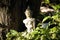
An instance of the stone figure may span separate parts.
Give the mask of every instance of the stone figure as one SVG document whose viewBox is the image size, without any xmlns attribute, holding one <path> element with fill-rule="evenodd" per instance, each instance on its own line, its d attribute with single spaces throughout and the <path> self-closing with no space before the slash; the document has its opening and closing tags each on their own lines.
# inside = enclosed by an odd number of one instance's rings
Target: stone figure
<svg viewBox="0 0 60 40">
<path fill-rule="evenodd" d="M 31 11 L 28 7 L 25 12 L 26 17 L 27 18 L 23 20 L 23 22 L 25 25 L 27 29 L 28 34 L 29 33 L 32 32 L 35 28 L 35 20 L 36 19 L 32 18 Z"/>
</svg>

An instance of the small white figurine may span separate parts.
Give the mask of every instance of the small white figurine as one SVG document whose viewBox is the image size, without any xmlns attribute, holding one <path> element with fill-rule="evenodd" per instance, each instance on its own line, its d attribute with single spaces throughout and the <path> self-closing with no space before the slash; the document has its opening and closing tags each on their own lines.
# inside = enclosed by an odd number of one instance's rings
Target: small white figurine
<svg viewBox="0 0 60 40">
<path fill-rule="evenodd" d="M 32 18 L 31 13 L 31 11 L 28 7 L 25 12 L 26 17 L 27 18 L 23 20 L 23 22 L 27 28 L 27 32 L 29 33 L 32 32 L 35 28 L 35 20 L 36 19 Z"/>
</svg>

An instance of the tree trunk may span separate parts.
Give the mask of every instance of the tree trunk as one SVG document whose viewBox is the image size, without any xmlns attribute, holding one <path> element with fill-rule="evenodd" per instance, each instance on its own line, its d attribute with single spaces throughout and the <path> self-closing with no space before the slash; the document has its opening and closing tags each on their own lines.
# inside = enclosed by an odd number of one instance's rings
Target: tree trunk
<svg viewBox="0 0 60 40">
<path fill-rule="evenodd" d="M 7 26 L 8 26 L 8 15 L 7 14 L 8 7 L 0 7 L 0 29 L 2 29 L 2 30 L 0 30 L 0 33 L 1 35 L 0 36 L 2 37 L 1 40 L 3 39 L 6 39 L 6 35 L 2 35 L 2 32 L 3 34 L 6 34 L 9 31 L 7 30 Z M 2 36 L 4 36 L 2 37 Z M 5 31 L 5 32 L 4 31 Z M 4 33 L 3 33 L 4 32 Z M 4 38 L 3 38 L 4 37 Z"/>
<path fill-rule="evenodd" d="M 11 9 L 11 20 L 10 24 L 12 29 L 14 29 L 18 31 L 22 31 L 25 30 L 25 27 L 23 23 L 23 19 L 25 18 L 24 10 L 27 8 L 25 8 L 26 4 L 25 1 L 27 0 L 22 1 L 24 0 L 15 0 L 14 7 L 12 8 Z M 12 7 L 12 5 L 10 6 Z"/>
</svg>

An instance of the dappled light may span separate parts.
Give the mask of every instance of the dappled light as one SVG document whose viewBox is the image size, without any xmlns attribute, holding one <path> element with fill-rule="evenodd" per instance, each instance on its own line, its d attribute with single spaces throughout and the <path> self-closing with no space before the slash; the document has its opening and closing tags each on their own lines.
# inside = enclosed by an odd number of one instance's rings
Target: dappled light
<svg viewBox="0 0 60 40">
<path fill-rule="evenodd" d="M 54 12 L 54 9 L 53 9 L 46 7 L 40 7 L 41 12 L 47 12 L 45 13 L 50 12 Z"/>
<path fill-rule="evenodd" d="M 0 40 L 60 40 L 60 0 L 0 0 Z"/>
<path fill-rule="evenodd" d="M 29 33 L 34 31 L 33 30 L 35 29 L 35 18 L 32 17 L 30 8 L 28 7 L 25 12 L 26 17 L 27 18 L 23 20 L 23 22 L 27 28 L 27 32 Z"/>
</svg>

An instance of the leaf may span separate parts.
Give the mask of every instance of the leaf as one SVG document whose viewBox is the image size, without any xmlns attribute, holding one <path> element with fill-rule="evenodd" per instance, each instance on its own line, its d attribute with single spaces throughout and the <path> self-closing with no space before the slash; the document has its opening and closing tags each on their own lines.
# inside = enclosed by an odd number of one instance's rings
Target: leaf
<svg viewBox="0 0 60 40">
<path fill-rule="evenodd" d="M 56 34 L 54 34 L 56 33 L 52 34 L 51 38 L 54 39 L 56 38 Z"/>
<path fill-rule="evenodd" d="M 42 22 L 42 23 L 46 21 L 48 19 L 52 17 L 48 16 L 44 18 Z"/>
<path fill-rule="evenodd" d="M 52 27 L 54 28 L 51 28 L 49 33 L 56 33 L 58 31 L 56 27 Z"/>
<path fill-rule="evenodd" d="M 60 22 L 60 19 L 58 18 L 58 14 L 51 17 L 55 20 L 55 21 Z"/>
<path fill-rule="evenodd" d="M 49 0 L 45 0 L 45 3 L 48 4 L 51 2 Z"/>
<path fill-rule="evenodd" d="M 40 40 L 46 40 L 46 39 L 45 35 L 42 35 Z"/>
<path fill-rule="evenodd" d="M 41 29 L 38 27 L 34 30 L 38 30 L 37 31 Z"/>
<path fill-rule="evenodd" d="M 56 10 L 60 9 L 60 5 L 52 5 L 52 9 L 53 8 Z"/>
<path fill-rule="evenodd" d="M 18 32 L 14 30 L 10 30 L 12 36 L 17 36 L 18 34 Z"/>
<path fill-rule="evenodd" d="M 58 19 L 58 15 L 55 15 L 51 17 L 54 19 Z"/>
<path fill-rule="evenodd" d="M 52 4 L 52 8 L 54 8 L 54 10 L 57 10 L 57 7 L 53 5 Z"/>
<path fill-rule="evenodd" d="M 11 32 L 7 33 L 6 37 L 11 37 L 10 33 Z"/>
</svg>

